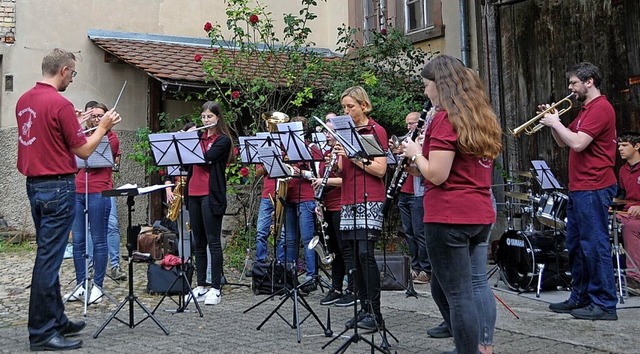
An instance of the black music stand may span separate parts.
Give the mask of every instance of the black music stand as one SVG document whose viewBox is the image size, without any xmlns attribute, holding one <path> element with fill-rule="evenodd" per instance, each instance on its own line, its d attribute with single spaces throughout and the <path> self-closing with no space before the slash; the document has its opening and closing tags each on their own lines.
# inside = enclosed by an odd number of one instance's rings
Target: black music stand
<svg viewBox="0 0 640 354">
<path fill-rule="evenodd" d="M 363 189 L 366 190 L 366 166 L 371 164 L 370 159 L 375 157 L 386 156 L 386 154 L 382 148 L 377 136 L 373 135 L 364 142 L 364 137 L 357 132 L 357 128 L 354 124 L 351 116 L 341 116 L 330 119 L 335 128 L 336 127 L 334 136 L 338 142 L 342 144 L 349 158 L 358 158 L 363 164 Z M 373 334 L 371 340 L 364 337 L 358 330 L 358 302 L 356 297 L 353 307 L 353 334 L 337 349 L 335 353 L 344 353 L 351 344 L 363 341 L 368 344 L 372 352 L 376 350 L 382 353 L 390 353 L 389 349 L 390 345 L 386 336 L 388 333 L 398 342 L 397 338 L 387 331 L 386 326 L 376 320 L 376 332 L 380 334 L 382 339 L 382 345 L 378 346 L 373 341 Z M 359 253 L 357 236 L 354 234 L 354 243 L 352 255 L 353 259 L 353 264 L 357 267 L 357 258 Z M 340 333 L 321 347 L 324 349 L 352 328 L 347 327 Z M 354 277 L 354 295 L 358 297 L 358 291 L 357 282 L 355 276 L 356 269 L 354 268 L 347 271 Z M 356 210 L 353 210 L 353 231 L 357 233 L 356 224 Z M 353 192 L 354 190 L 354 204 L 356 200 L 356 182 L 354 178 Z M 367 204 L 367 194 L 365 191 L 364 196 L 364 203 Z M 368 277 L 363 275 L 367 283 Z M 370 299 L 368 306 L 371 306 Z M 364 230 L 368 230 L 367 225 Z"/>
<path fill-rule="evenodd" d="M 285 286 L 265 299 L 244 311 L 243 314 L 257 307 L 276 296 L 281 295 L 281 301 L 259 325 L 256 329 L 260 330 L 272 316 L 277 314 L 280 318 L 292 328 L 297 330 L 297 343 L 301 342 L 301 338 L 300 326 L 309 316 L 313 316 L 327 336 L 327 329 L 305 299 L 299 295 L 299 286 L 291 288 L 287 287 L 288 266 L 286 263 L 286 239 L 284 245 L 285 260 L 284 269 L 284 278 L 283 282 Z M 280 147 L 276 144 L 267 139 L 267 144 L 264 144 L 257 149 L 261 161 L 267 169 L 270 178 L 288 178 L 292 177 L 291 171 L 287 168 L 280 151 Z M 277 311 L 291 298 L 294 305 L 292 322 L 290 322 Z M 301 320 L 299 314 L 299 305 L 306 309 L 309 313 L 305 318 Z M 284 203 L 285 200 L 275 200 L 279 203 Z M 275 230 L 275 235 L 279 234 L 281 230 Z M 278 243 L 274 242 L 274 249 Z"/>
<path fill-rule="evenodd" d="M 200 143 L 201 141 L 197 131 L 187 131 L 189 132 L 168 133 L 150 134 L 149 137 L 153 157 L 157 166 L 180 166 L 180 170 L 185 171 L 187 165 L 200 164 L 206 163 L 203 150 Z M 155 313 L 167 296 L 178 306 L 175 312 L 180 313 L 184 312 L 192 299 L 201 318 L 203 313 L 195 296 L 190 282 L 186 274 L 184 254 L 184 240 L 182 243 L 183 250 L 180 254 L 181 261 L 178 267 L 178 274 L 152 312 Z M 170 291 L 181 280 L 178 294 L 179 298 L 177 302 L 170 294 Z M 180 224 L 182 238 L 185 233 L 183 227 L 184 223 L 182 217 Z M 188 288 L 188 292 L 185 294 L 185 284 Z M 184 296 L 188 294 L 186 302 Z M 182 193 L 188 193 L 185 189 Z M 197 271 L 206 271 L 206 269 Z"/>
<path fill-rule="evenodd" d="M 561 275 L 560 260 L 560 247 L 565 236 L 564 232 L 558 229 L 557 220 L 556 216 L 552 216 L 554 221 L 553 230 L 554 249 L 555 261 L 555 274 L 548 279 L 543 279 L 547 261 L 541 262 L 537 262 L 536 266 L 538 270 L 538 276 L 536 288 L 536 296 L 538 299 L 544 282 L 548 282 L 558 278 L 561 282 L 563 288 L 570 288 L 570 283 Z M 547 191 L 556 192 L 564 189 L 544 160 L 532 160 L 533 169 L 532 170 L 542 190 Z"/>
<path fill-rule="evenodd" d="M 94 340 L 99 335 L 114 318 L 130 328 L 134 328 L 150 317 L 166 335 L 169 335 L 169 331 L 154 317 L 153 313 L 146 308 L 138 299 L 134 294 L 133 287 L 133 251 L 136 247 L 140 226 L 132 227 L 132 217 L 133 207 L 135 204 L 134 197 L 138 195 L 143 195 L 158 190 L 164 189 L 167 185 L 159 185 L 142 188 L 138 188 L 134 185 L 126 185 L 116 189 L 104 191 L 101 194 L 106 197 L 112 197 L 127 196 L 128 216 L 127 238 L 128 264 L 128 295 L 120 304 L 117 308 L 93 335 Z M 136 323 L 134 319 L 134 302 L 146 313 L 146 316 Z M 116 316 L 127 303 L 129 304 L 129 322 L 126 322 Z"/>
<path fill-rule="evenodd" d="M 77 290 L 84 286 L 85 292 L 83 303 L 83 314 L 86 318 L 87 313 L 89 294 L 89 285 L 97 286 L 93 283 L 93 279 L 89 275 L 89 244 L 88 240 L 89 236 L 88 195 L 88 187 L 89 181 L 88 177 L 90 168 L 114 168 L 114 159 L 109 140 L 107 136 L 103 136 L 97 147 L 87 159 L 81 159 L 76 156 L 76 165 L 85 169 L 85 206 L 84 210 L 85 232 L 85 251 L 84 255 L 85 261 L 85 279 L 72 290 L 71 296 L 64 301 L 65 304 Z M 113 304 L 118 304 L 109 294 L 99 287 L 102 292 Z"/>
</svg>

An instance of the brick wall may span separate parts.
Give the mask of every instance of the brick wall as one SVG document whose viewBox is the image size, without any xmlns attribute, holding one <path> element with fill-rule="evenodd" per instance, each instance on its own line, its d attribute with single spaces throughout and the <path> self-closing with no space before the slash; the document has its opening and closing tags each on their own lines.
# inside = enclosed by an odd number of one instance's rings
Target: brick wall
<svg viewBox="0 0 640 354">
<path fill-rule="evenodd" d="M 16 22 L 15 12 L 16 0 L 0 0 L 0 42 L 14 43 L 11 38 L 15 39 L 15 20 Z"/>
</svg>

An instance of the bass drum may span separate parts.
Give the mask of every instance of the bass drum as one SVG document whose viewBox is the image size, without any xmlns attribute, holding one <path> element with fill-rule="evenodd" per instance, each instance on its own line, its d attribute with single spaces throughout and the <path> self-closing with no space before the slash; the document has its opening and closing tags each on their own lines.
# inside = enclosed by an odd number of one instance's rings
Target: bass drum
<svg viewBox="0 0 640 354">
<path fill-rule="evenodd" d="M 558 241 L 554 238 L 561 236 L 554 236 L 553 232 L 525 231 L 509 230 L 502 235 L 498 244 L 497 259 L 501 278 L 509 289 L 520 292 L 535 291 L 539 273 L 538 264 L 544 264 L 542 284 L 542 290 L 555 289 L 559 286 L 569 286 L 571 279 L 568 270 L 568 254 L 564 246 L 564 239 Z"/>
</svg>

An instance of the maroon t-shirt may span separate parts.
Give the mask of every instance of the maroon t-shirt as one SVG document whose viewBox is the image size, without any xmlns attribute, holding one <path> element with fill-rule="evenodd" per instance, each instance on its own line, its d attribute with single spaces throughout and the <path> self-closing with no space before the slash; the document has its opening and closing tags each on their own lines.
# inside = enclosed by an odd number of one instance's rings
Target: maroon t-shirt
<svg viewBox="0 0 640 354">
<path fill-rule="evenodd" d="M 84 145 L 87 141 L 82 129 L 77 120 L 73 104 L 59 93 L 55 87 L 39 81 L 34 87 L 21 96 L 16 105 L 16 115 L 18 131 L 17 169 L 24 175 L 30 177 L 70 174 L 78 172 L 75 157 L 71 149 Z"/>
<path fill-rule="evenodd" d="M 276 183 L 277 179 L 269 178 L 269 177 L 268 173 L 265 173 L 263 177 L 263 185 L 261 198 L 265 198 L 274 197 L 275 195 Z M 256 167 L 259 168 L 264 168 L 263 164 Z"/>
<path fill-rule="evenodd" d="M 423 145 L 423 155 L 428 158 L 430 151 L 456 151 L 448 179 L 438 187 L 427 180 L 423 203 L 425 212 L 423 221 L 433 223 L 462 224 L 476 224 L 483 225 L 495 223 L 495 213 L 492 205 L 490 192 L 493 161 L 486 158 L 479 158 L 460 153 L 457 148 L 457 134 L 449 121 L 447 111 L 439 111 L 434 117 L 425 134 L 425 139 Z"/>
<path fill-rule="evenodd" d="M 106 167 L 108 168 L 88 168 L 89 173 L 85 175 L 85 169 L 81 168 L 76 176 L 76 193 L 82 194 L 85 193 L 86 179 L 88 178 L 88 189 L 86 192 L 91 193 L 99 193 L 105 190 L 109 190 L 113 188 L 112 172 L 112 168 Z M 120 150 L 120 143 L 116 133 L 111 130 L 106 134 L 109 141 L 112 153 L 112 157 L 115 158 Z"/>
<path fill-rule="evenodd" d="M 626 204 L 623 210 L 627 211 L 632 206 L 636 206 L 640 205 L 640 163 L 637 163 L 633 168 L 626 162 L 619 170 L 619 182 L 620 186 L 625 192 L 625 199 L 632 202 Z"/>
<path fill-rule="evenodd" d="M 306 179 L 301 176 L 296 176 L 289 179 L 287 193 L 287 202 L 294 203 L 313 201 L 315 194 L 310 180 Z M 311 152 L 314 160 L 318 161 L 323 159 L 321 150 L 314 145 L 310 147 Z M 294 164 L 302 170 L 313 171 L 309 166 L 315 163 L 315 161 L 311 161 L 307 162 Z M 320 162 L 320 170 L 322 171 L 324 166 L 324 162 Z"/>
<path fill-rule="evenodd" d="M 367 173 L 361 168 L 355 165 L 348 159 L 344 158 L 342 161 L 342 168 L 341 172 L 342 180 L 342 184 L 341 205 L 350 205 L 364 202 L 365 194 L 365 190 L 367 193 L 367 202 L 381 202 L 385 200 L 385 187 L 383 179 Z M 358 129 L 358 134 L 375 134 L 384 151 L 388 149 L 388 139 L 386 130 L 370 117 L 367 125 Z M 355 187 L 355 196 L 354 193 L 354 185 Z"/>
<path fill-rule="evenodd" d="M 188 196 L 205 196 L 209 195 L 209 189 L 210 165 L 193 165 L 193 173 L 189 182 L 188 187 Z M 204 151 L 208 151 L 211 146 L 215 141 L 219 135 L 215 135 L 207 136 L 207 131 L 203 134 L 201 143 Z"/>
<path fill-rule="evenodd" d="M 617 145 L 616 124 L 615 111 L 604 95 L 601 95 L 584 105 L 576 118 L 570 124 L 568 128 L 573 132 L 584 132 L 594 139 L 583 151 L 579 152 L 570 149 L 569 156 L 569 191 L 595 190 L 608 187 L 616 183 L 614 168 Z"/>
<path fill-rule="evenodd" d="M 325 186 L 324 192 L 323 201 L 324 206 L 327 211 L 340 211 L 341 207 L 341 187 L 335 187 Z M 333 178 L 337 177 L 334 172 L 330 172 L 329 178 Z M 324 156 L 331 156 L 331 150 L 325 152 Z M 326 169 L 329 166 L 325 166 Z M 323 170 L 323 176 L 324 174 L 324 168 Z"/>
</svg>

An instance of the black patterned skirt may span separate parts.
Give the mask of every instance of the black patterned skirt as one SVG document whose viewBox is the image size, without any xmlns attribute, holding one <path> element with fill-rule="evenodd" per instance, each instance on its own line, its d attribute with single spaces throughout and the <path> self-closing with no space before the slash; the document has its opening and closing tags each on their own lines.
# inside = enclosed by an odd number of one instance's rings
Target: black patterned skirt
<svg viewBox="0 0 640 354">
<path fill-rule="evenodd" d="M 375 240 L 380 234 L 382 229 L 384 216 L 382 212 L 383 202 L 368 202 L 366 203 L 360 203 L 349 205 L 343 205 L 341 208 L 340 218 L 341 216 L 340 229 L 342 232 L 342 239 L 349 240 Z"/>
</svg>

